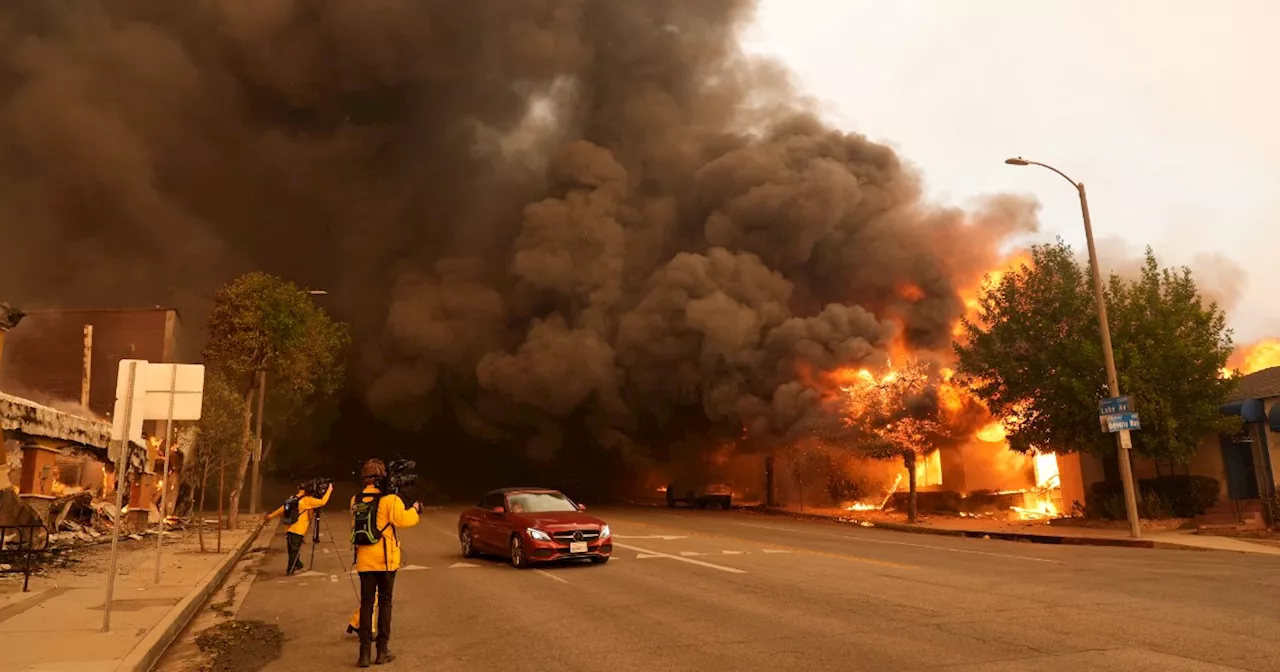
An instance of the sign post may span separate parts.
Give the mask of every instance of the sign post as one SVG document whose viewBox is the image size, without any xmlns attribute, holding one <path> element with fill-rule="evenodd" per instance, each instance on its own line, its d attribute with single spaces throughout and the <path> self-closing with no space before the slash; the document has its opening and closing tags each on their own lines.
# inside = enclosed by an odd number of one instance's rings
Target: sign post
<svg viewBox="0 0 1280 672">
<path fill-rule="evenodd" d="M 141 444 L 142 386 L 138 384 L 139 365 L 146 366 L 146 360 L 121 360 L 119 369 L 115 410 L 113 416 L 112 439 L 117 446 L 115 457 L 116 473 L 116 507 L 117 517 L 113 526 L 108 578 L 104 603 L 102 632 L 109 632 L 111 611 L 117 565 L 120 528 L 125 522 L 123 511 L 123 490 L 126 486 L 126 479 L 132 440 Z"/>
<path fill-rule="evenodd" d="M 1139 414 L 1135 411 L 1130 397 L 1123 396 L 1105 399 L 1099 402 L 1099 419 L 1104 432 L 1118 434 L 1119 444 L 1122 450 L 1132 450 L 1131 432 L 1141 428 Z"/>
<path fill-rule="evenodd" d="M 204 381 L 204 366 L 199 364 L 147 364 L 145 419 L 157 419 L 161 417 L 166 418 L 166 437 L 164 445 L 164 465 L 161 481 L 162 490 L 158 524 L 154 581 L 159 585 L 161 578 L 163 537 L 167 515 L 168 493 L 170 489 L 170 462 L 172 455 L 173 426 L 174 420 L 199 420 L 201 411 Z"/>
</svg>

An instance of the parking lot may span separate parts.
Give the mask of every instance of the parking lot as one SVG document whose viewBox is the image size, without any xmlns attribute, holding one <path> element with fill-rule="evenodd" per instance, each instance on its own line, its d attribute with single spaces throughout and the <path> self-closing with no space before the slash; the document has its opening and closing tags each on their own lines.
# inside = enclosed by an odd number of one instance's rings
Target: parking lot
<svg viewBox="0 0 1280 672">
<path fill-rule="evenodd" d="M 429 511 L 419 526 L 405 532 L 406 563 L 397 580 L 393 645 L 400 668 L 442 670 L 963 670 L 1280 670 L 1280 643 L 1271 636 L 1280 626 L 1273 596 L 1280 593 L 1274 558 L 1225 553 L 1051 546 L 919 536 L 735 512 L 630 508 L 593 511 L 610 522 L 615 535 L 613 559 L 606 565 L 563 565 L 520 571 L 497 559 L 462 559 L 454 531 L 458 510 Z M 285 635 L 285 655 L 265 669 L 285 671 L 355 663 L 356 643 L 343 629 L 357 603 L 345 530 L 327 529 L 310 572 L 285 578 L 282 541 L 278 536 L 237 617 L 279 624 Z"/>
</svg>

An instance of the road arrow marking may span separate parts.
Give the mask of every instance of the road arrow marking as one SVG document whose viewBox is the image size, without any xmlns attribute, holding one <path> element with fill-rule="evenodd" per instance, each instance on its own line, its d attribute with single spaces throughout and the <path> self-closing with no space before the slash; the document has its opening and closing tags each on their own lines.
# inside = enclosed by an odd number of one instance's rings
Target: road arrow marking
<svg viewBox="0 0 1280 672">
<path fill-rule="evenodd" d="M 706 555 L 707 554 L 696 552 L 681 552 L 680 555 L 685 557 L 700 556 Z"/>
<path fill-rule="evenodd" d="M 614 534 L 613 537 L 617 539 L 624 539 L 663 540 L 676 540 L 685 539 L 689 537 L 683 536 L 661 535 L 633 536 L 621 535 Z"/>
<path fill-rule="evenodd" d="M 766 554 L 786 554 L 791 552 L 789 550 L 769 549 L 763 549 Z"/>
<path fill-rule="evenodd" d="M 456 562 L 448 568 L 471 568 L 478 567 L 480 566 L 463 562 Z"/>
<path fill-rule="evenodd" d="M 722 550 L 722 554 L 730 555 L 734 555 L 747 554 L 743 551 L 731 550 Z"/>
</svg>

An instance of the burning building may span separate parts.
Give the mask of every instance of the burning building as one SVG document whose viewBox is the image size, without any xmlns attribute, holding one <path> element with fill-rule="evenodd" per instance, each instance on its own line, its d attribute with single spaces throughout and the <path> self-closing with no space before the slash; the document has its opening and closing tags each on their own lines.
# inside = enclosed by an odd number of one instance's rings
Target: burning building
<svg viewBox="0 0 1280 672">
<path fill-rule="evenodd" d="M 124 359 L 142 359 L 154 362 L 188 361 L 192 348 L 176 309 L 27 310 L 20 328 L 10 331 L 0 362 L 0 390 L 31 398 L 73 416 L 109 421 L 114 408 L 119 362 Z M 164 470 L 163 429 L 157 421 L 143 423 L 148 456 L 141 477 L 131 482 L 129 497 L 143 516 L 148 507 L 136 503 L 153 501 L 162 482 L 158 475 Z M 61 487 L 96 488 L 111 480 L 104 453 L 100 455 L 60 454 L 55 461 Z M 169 486 L 176 491 L 178 478 L 171 476 Z"/>
</svg>

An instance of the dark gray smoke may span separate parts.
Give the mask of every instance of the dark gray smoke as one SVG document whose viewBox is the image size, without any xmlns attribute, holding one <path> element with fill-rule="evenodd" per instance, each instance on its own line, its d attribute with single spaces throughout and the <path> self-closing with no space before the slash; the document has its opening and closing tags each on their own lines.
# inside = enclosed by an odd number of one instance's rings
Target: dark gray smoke
<svg viewBox="0 0 1280 672">
<path fill-rule="evenodd" d="M 805 430 L 824 418 L 814 381 L 836 367 L 878 362 L 898 333 L 916 348 L 944 350 L 963 307 L 956 288 L 972 285 L 995 260 L 1003 237 L 1035 227 L 1035 204 L 999 196 L 975 213 L 941 209 L 922 202 L 920 180 L 890 148 L 825 126 L 807 108 L 777 64 L 743 55 L 737 39 L 755 9 L 749 0 L 471 0 L 306 1 L 302 0 L 99 0 L 95 3 L 9 0 L 0 7 L 0 224 L 9 253 L 0 271 L 6 298 L 25 303 L 111 305 L 172 302 L 197 312 L 213 289 L 239 271 L 263 268 L 331 294 L 335 311 L 353 320 L 362 346 L 357 372 L 367 403 L 382 417 L 414 427 L 450 417 L 475 438 L 526 442 L 533 455 L 551 456 L 571 425 L 605 448 L 633 452 L 700 408 L 701 423 L 777 437 Z"/>
</svg>

